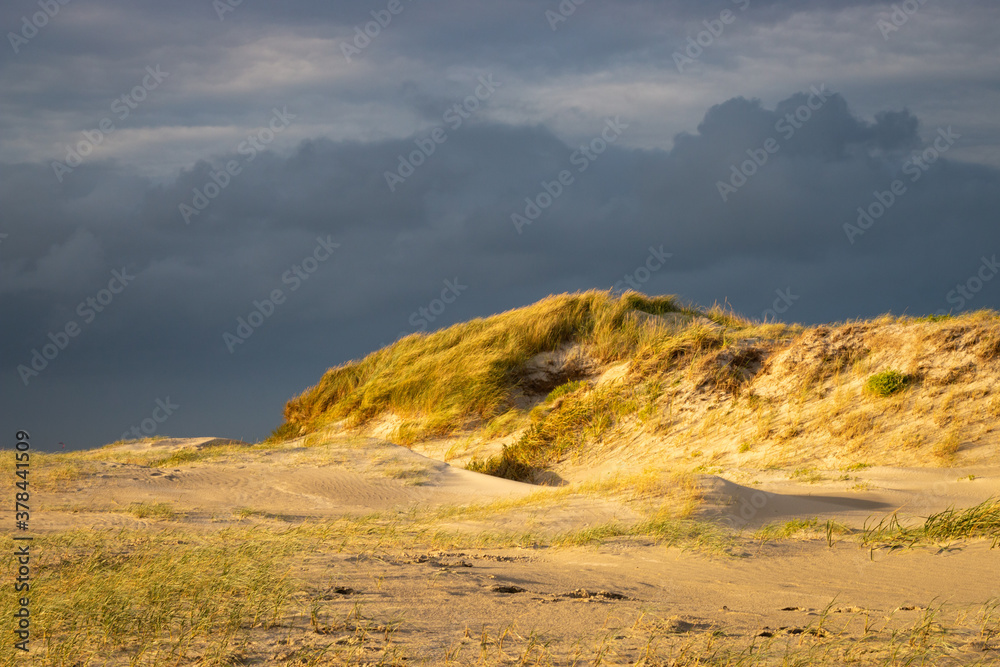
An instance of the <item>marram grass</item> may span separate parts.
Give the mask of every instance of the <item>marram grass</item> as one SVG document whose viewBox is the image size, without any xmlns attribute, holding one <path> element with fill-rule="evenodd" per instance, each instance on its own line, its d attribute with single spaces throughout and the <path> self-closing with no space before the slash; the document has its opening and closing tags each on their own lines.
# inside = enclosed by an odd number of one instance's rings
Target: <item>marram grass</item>
<svg viewBox="0 0 1000 667">
<path fill-rule="evenodd" d="M 414 333 L 357 361 L 348 362 L 326 372 L 318 383 L 287 403 L 284 424 L 275 431 L 274 438 L 294 437 L 345 417 L 357 425 L 386 414 L 420 417 L 432 435 L 444 435 L 473 421 L 486 421 L 509 411 L 518 392 L 525 363 L 539 353 L 555 351 L 568 344 L 582 345 L 590 356 L 603 364 L 631 358 L 650 372 L 687 352 L 720 347 L 726 342 L 725 329 L 751 329 L 754 324 L 719 308 L 702 311 L 683 304 L 674 296 L 647 296 L 631 292 L 618 296 L 600 290 L 549 297 L 526 307 L 455 325 L 430 334 Z M 708 324 L 685 328 L 677 335 L 654 318 L 672 313 L 701 318 Z M 770 334 L 792 330 L 782 325 L 764 325 Z"/>
</svg>

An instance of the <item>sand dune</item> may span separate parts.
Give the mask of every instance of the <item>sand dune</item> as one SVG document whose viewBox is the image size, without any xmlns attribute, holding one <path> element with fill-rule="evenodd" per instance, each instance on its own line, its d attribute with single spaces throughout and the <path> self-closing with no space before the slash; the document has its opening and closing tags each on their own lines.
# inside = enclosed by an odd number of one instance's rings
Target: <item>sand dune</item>
<svg viewBox="0 0 1000 667">
<path fill-rule="evenodd" d="M 309 464 L 309 454 L 318 450 L 293 446 L 274 451 L 248 451 L 245 455 L 158 468 L 136 463 L 97 461 L 93 472 L 45 495 L 52 508 L 71 508 L 75 511 L 101 512 L 121 510 L 134 503 L 170 503 L 177 511 L 193 516 L 225 515 L 242 508 L 289 517 L 328 517 L 342 514 L 491 501 L 559 491 L 557 487 L 542 487 L 470 472 L 385 441 L 338 447 L 335 440 L 322 450 L 327 460 Z M 875 467 L 852 472 L 847 481 L 833 476 L 798 484 L 782 473 L 756 472 L 754 485 L 742 485 L 715 474 L 700 477 L 706 516 L 718 516 L 737 528 L 755 528 L 772 521 L 816 517 L 859 527 L 865 520 L 897 512 L 903 517 L 920 517 L 952 507 L 969 507 L 1000 493 L 1000 468 L 981 466 L 972 468 L 918 469 Z M 111 451 L 171 453 L 239 443 L 219 438 L 191 438 L 126 445 Z M 62 513 L 56 509 L 39 518 L 50 521 Z M 623 517 L 632 514 L 624 504 L 617 507 Z M 594 517 L 607 518 L 613 510 L 595 512 Z M 607 509 L 615 503 L 602 499 L 598 504 Z"/>
<path fill-rule="evenodd" d="M 1000 468 L 989 466 L 977 466 L 960 469 L 915 469 L 880 467 L 855 472 L 850 475 L 850 484 L 861 490 L 846 490 L 848 484 L 835 478 L 809 484 L 793 483 L 783 476 L 774 475 L 770 480 L 763 472 L 755 475 L 765 480 L 755 486 L 744 486 L 717 476 L 705 476 L 703 483 L 709 504 L 732 525 L 738 527 L 757 527 L 769 522 L 811 517 L 834 521 L 859 528 L 866 520 L 896 513 L 905 520 L 923 517 L 954 507 L 971 507 L 988 498 L 1000 496 Z"/>
<path fill-rule="evenodd" d="M 715 474 L 699 477 L 703 502 L 696 516 L 726 525 L 742 535 L 725 554 L 693 548 L 669 548 L 645 537 L 610 536 L 585 546 L 538 547 L 558 537 L 642 520 L 641 502 L 618 493 L 576 493 L 572 487 L 542 487 L 476 474 L 377 439 L 333 435 L 310 442 L 301 439 L 269 450 L 211 438 L 164 440 L 101 450 L 104 460 L 81 461 L 85 472 L 48 490 L 32 524 L 41 535 L 82 528 L 150 534 L 180 530 L 208 536 L 226 527 L 255 526 L 271 532 L 342 517 L 379 516 L 402 531 L 419 530 L 469 536 L 469 544 L 456 548 L 421 547 L 421 537 L 340 539 L 327 550 L 320 544 L 294 558 L 294 574 L 320 601 L 324 620 L 348 617 L 361 604 L 370 623 L 400 622 L 390 641 L 365 639 L 358 644 L 350 622 L 328 632 L 291 619 L 285 629 L 247 630 L 248 651 L 264 664 L 276 664 L 326 645 L 341 646 L 327 664 L 358 664 L 361 654 L 405 650 L 412 660 L 436 664 L 447 651 L 482 651 L 483 633 L 496 639 L 508 631 L 507 646 L 529 651 L 529 636 L 547 637 L 550 664 L 568 664 L 573 651 L 593 652 L 612 635 L 620 664 L 633 664 L 652 635 L 673 648 L 719 634 L 734 645 L 756 641 L 804 642 L 797 635 L 812 632 L 813 642 L 831 641 L 828 628 L 836 628 L 846 643 L 860 640 L 868 623 L 883 628 L 882 639 L 920 624 L 931 608 L 948 627 L 961 660 L 999 655 L 975 630 L 974 612 L 1000 595 L 995 552 L 983 540 L 902 551 L 862 548 L 851 535 L 838 534 L 831 545 L 819 532 L 789 540 L 756 540 L 750 535 L 763 524 L 792 520 L 832 520 L 855 528 L 898 511 L 905 522 L 951 506 L 971 506 L 1000 491 L 1000 470 L 869 468 L 852 472 L 849 480 L 820 471 L 807 483 L 762 470 L 740 484 Z M 477 534 L 534 534 L 535 546 L 475 546 Z M 201 452 L 206 458 L 154 466 L 140 457 L 165 457 L 187 451 Z"/>
</svg>

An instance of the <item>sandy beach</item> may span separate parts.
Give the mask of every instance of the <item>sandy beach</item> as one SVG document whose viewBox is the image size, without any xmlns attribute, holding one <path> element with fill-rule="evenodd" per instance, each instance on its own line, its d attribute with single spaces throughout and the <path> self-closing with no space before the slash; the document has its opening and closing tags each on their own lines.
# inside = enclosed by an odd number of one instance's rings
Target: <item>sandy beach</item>
<svg viewBox="0 0 1000 667">
<path fill-rule="evenodd" d="M 970 507 L 1000 491 L 1000 469 L 916 469 L 873 467 L 851 473 L 850 478 L 797 482 L 780 473 L 758 473 L 755 485 L 740 485 L 715 474 L 696 477 L 699 506 L 687 525 L 716 526 L 677 534 L 626 529 L 648 515 L 649 503 L 613 480 L 567 479 L 565 486 L 541 487 L 469 472 L 377 438 L 330 432 L 269 448 L 216 439 L 174 439 L 128 444 L 50 460 L 52 475 L 34 521 L 43 563 L 84 557 L 93 544 L 64 538 L 80 531 L 103 534 L 101 546 L 127 551 L 143 542 L 212 545 L 242 535 L 285 545 L 277 568 L 291 585 L 282 608 L 271 623 L 246 624 L 223 649 L 209 637 L 194 637 L 180 649 L 166 637 L 151 639 L 141 648 L 150 664 L 165 664 L 170 651 L 182 664 L 648 664 L 778 664 L 786 653 L 800 664 L 894 664 L 908 656 L 944 664 L 987 664 L 999 655 L 993 606 L 1000 595 L 996 551 L 987 539 L 899 548 L 860 543 L 864 528 L 896 512 L 904 524 L 953 507 Z M 124 645 L 79 664 L 130 664 L 138 647 Z M 787 535 L 766 528 L 794 525 L 803 526 Z M 172 455 L 179 464 L 154 463 Z"/>
</svg>

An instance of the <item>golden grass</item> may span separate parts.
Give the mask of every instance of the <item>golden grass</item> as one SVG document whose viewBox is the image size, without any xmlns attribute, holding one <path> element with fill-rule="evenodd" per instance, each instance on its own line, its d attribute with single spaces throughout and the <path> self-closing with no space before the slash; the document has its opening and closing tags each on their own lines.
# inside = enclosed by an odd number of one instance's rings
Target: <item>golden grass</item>
<svg viewBox="0 0 1000 667">
<path fill-rule="evenodd" d="M 616 298 L 608 292 L 592 291 L 576 294 L 552 296 L 530 306 L 456 325 L 431 334 L 413 334 L 360 360 L 329 369 L 319 383 L 285 405 L 286 424 L 276 431 L 276 437 L 310 431 L 325 423 L 346 417 L 357 425 L 389 412 L 435 425 L 432 435 L 446 434 L 467 424 L 471 420 L 487 420 L 509 411 L 520 386 L 524 365 L 536 354 L 555 351 L 570 343 L 581 344 L 590 356 L 602 363 L 634 358 L 636 366 L 644 366 L 646 375 L 683 355 L 724 346 L 728 327 L 745 335 L 753 324 L 719 308 L 701 312 L 668 296 L 649 297 L 632 292 Z M 696 324 L 677 331 L 655 317 L 674 313 L 704 319 L 708 324 Z M 786 334 L 789 329 L 771 324 L 764 328 L 769 335 Z M 424 437 L 414 431 L 410 437 Z"/>
<path fill-rule="evenodd" d="M 33 647 L 46 658 L 31 664 L 59 665 L 98 664 L 113 658 L 133 664 L 167 664 L 192 653 L 203 655 L 210 661 L 224 659 L 245 627 L 271 626 L 281 618 L 290 592 L 286 565 L 280 562 L 287 549 L 280 541 L 263 541 L 244 531 L 222 531 L 204 539 L 192 534 L 76 531 L 38 538 L 33 543 L 34 564 L 31 599 Z M 15 594 L 11 585 L 0 591 L 0 604 L 5 610 L 14 608 Z M 15 653 L 11 641 L 0 645 L 0 657 L 9 665 Z M 0 538 L 6 554 L 15 552 L 11 538 Z M 9 571 L 13 556 L 6 556 Z"/>
<path fill-rule="evenodd" d="M 501 453 L 484 461 L 474 458 L 467 468 L 474 471 L 517 480 L 531 479 L 534 474 L 589 441 L 596 441 L 623 416 L 635 411 L 638 406 L 634 402 L 622 400 L 620 393 L 603 390 L 591 390 L 587 385 L 581 385 L 566 393 L 560 393 L 553 403 L 540 405 L 530 413 L 530 425 L 515 443 L 504 446 Z"/>
<path fill-rule="evenodd" d="M 933 453 L 943 461 L 948 462 L 952 461 L 958 452 L 963 441 L 964 430 L 959 422 L 951 426 L 944 434 L 943 438 L 938 442 L 933 451 Z"/>
<path fill-rule="evenodd" d="M 419 448 L 424 441 L 449 437 L 448 458 L 470 460 L 470 469 L 523 481 L 550 480 L 549 471 L 567 461 L 578 463 L 594 452 L 636 438 L 670 444 L 674 461 L 690 450 L 707 452 L 714 458 L 705 470 L 758 461 L 820 462 L 831 468 L 862 458 L 881 464 L 949 464 L 963 457 L 961 438 L 996 439 L 988 421 L 1000 413 L 1000 400 L 989 393 L 1000 379 L 1000 365 L 991 343 L 1000 318 L 990 310 L 946 318 L 898 318 L 888 315 L 876 319 L 810 327 L 753 322 L 720 308 L 700 310 L 672 298 L 591 291 L 550 297 L 532 305 L 427 334 L 415 334 L 361 359 L 327 371 L 318 384 L 286 404 L 285 422 L 270 443 L 336 423 L 361 432 L 391 416 L 401 420 L 391 438 L 396 443 Z M 535 355 L 569 350 L 585 359 L 584 367 L 558 363 L 544 386 L 537 386 Z M 613 367 L 618 379 L 598 384 L 600 373 Z M 970 351 L 981 361 L 976 365 L 966 361 Z M 501 450 L 479 459 L 476 452 Z"/>
</svg>

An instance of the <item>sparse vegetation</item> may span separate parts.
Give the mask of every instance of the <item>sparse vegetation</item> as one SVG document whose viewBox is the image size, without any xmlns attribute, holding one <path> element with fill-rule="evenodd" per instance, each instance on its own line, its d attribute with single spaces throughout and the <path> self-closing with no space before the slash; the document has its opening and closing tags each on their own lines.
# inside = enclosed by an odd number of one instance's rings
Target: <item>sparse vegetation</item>
<svg viewBox="0 0 1000 667">
<path fill-rule="evenodd" d="M 228 456 L 271 450 L 280 444 L 269 440 L 256 445 L 248 445 L 235 441 L 220 440 L 220 441 L 196 448 L 166 449 L 151 448 L 147 449 L 131 449 L 128 444 L 145 444 L 144 441 L 132 441 L 124 446 L 120 443 L 113 443 L 98 449 L 68 452 L 34 454 L 47 462 L 41 469 L 47 484 L 55 476 L 69 481 L 93 472 L 95 463 L 117 463 L 161 468 L 182 466 L 197 462 L 218 460 Z"/>
<path fill-rule="evenodd" d="M 137 439 L 128 439 L 118 440 L 104 445 L 104 447 L 109 448 L 125 445 L 132 445 L 152 443 L 165 440 L 165 436 L 156 435 Z"/>
<path fill-rule="evenodd" d="M 991 399 L 987 407 L 988 415 L 992 417 L 1000 418 L 1000 397 L 995 397 Z"/>
<path fill-rule="evenodd" d="M 298 429 L 294 423 L 284 422 L 273 430 L 266 441 L 271 442 L 280 442 L 295 437 L 298 433 Z"/>
<path fill-rule="evenodd" d="M 807 483 L 815 483 L 826 480 L 826 476 L 814 468 L 804 467 L 793 470 L 788 477 L 790 479 Z"/>
<path fill-rule="evenodd" d="M 986 647 L 1000 632 L 995 602 L 968 609 L 909 606 L 874 616 L 864 609 L 831 603 L 816 613 L 795 607 L 781 610 L 802 623 L 734 631 L 712 621 L 702 625 L 663 614 L 647 602 L 617 609 L 607 631 L 572 637 L 549 632 L 541 642 L 532 628 L 489 624 L 475 630 L 474 640 L 430 647 L 419 639 L 420 620 L 384 611 L 383 576 L 358 577 L 374 563 L 412 564 L 421 571 L 430 565 L 442 577 L 472 549 L 522 546 L 564 548 L 627 540 L 696 549 L 718 558 L 746 558 L 740 538 L 711 523 L 683 520 L 660 512 L 634 524 L 610 522 L 559 533 L 448 533 L 433 527 L 449 508 L 410 515 L 403 526 L 393 514 L 349 517 L 282 528 L 235 527 L 207 534 L 177 530 L 153 534 L 129 531 L 60 533 L 42 538 L 35 544 L 43 558 L 33 599 L 34 629 L 44 641 L 33 664 L 236 664 L 265 661 L 269 664 L 358 664 L 365 659 L 376 664 L 443 663 L 445 652 L 454 665 L 565 664 L 571 659 L 598 665 L 612 658 L 623 664 L 720 665 L 861 665 L 948 664 L 967 655 L 955 640 L 970 635 Z M 923 525 L 904 529 L 893 518 L 860 534 L 863 543 L 873 546 L 906 546 L 999 535 L 1000 505 L 994 501 L 966 510 L 951 510 L 929 517 Z M 811 518 L 766 525 L 749 537 L 758 544 L 789 538 L 825 539 L 830 546 L 849 531 L 838 523 Z M 325 568 L 320 587 L 292 573 L 294 563 L 327 562 L 346 543 L 360 554 L 348 580 L 333 578 Z M 532 593 L 534 598 L 626 603 L 629 597 L 616 592 L 582 588 L 560 596 Z M 545 501 L 539 495 L 532 499 L 480 508 L 483 516 Z M 0 604 L 11 607 L 13 590 L 0 591 Z M 10 643 L 0 648 L 0 659 L 13 660 Z M 4 537 L 3 550 L 12 554 L 10 537 Z M 267 660 L 258 652 L 278 648 Z M 259 515 L 246 507 L 239 516 Z M 525 590 L 509 585 L 510 595 Z"/>
<path fill-rule="evenodd" d="M 786 539 L 802 533 L 811 533 L 816 531 L 819 524 L 818 518 L 813 518 L 809 519 L 794 519 L 781 523 L 770 523 L 762 527 L 753 533 L 753 539 L 763 542 L 776 539 L 782 538 Z"/>
<path fill-rule="evenodd" d="M 103 533 L 88 530 L 35 539 L 35 551 L 42 554 L 32 584 L 32 631 L 38 645 L 33 649 L 46 655 L 39 665 L 100 664 L 116 659 L 122 663 L 159 665 L 197 654 L 219 664 L 236 649 L 238 638 L 249 628 L 272 626 L 285 615 L 290 591 L 286 566 L 280 561 L 291 545 L 240 530 L 219 532 L 207 540 L 188 535 L 123 532 Z M 0 592 L 0 602 L 6 610 L 15 608 L 13 586 Z M 4 641 L 0 654 L 5 661 L 13 659 L 13 644 Z M 13 541 L 3 536 L 4 551 L 13 554 Z M 6 568 L 14 558 L 8 554 Z"/>
<path fill-rule="evenodd" d="M 172 507 L 167 503 L 139 503 L 132 503 L 123 510 L 139 519 L 148 518 L 171 519 L 175 517 L 175 513 Z"/>
<path fill-rule="evenodd" d="M 895 547 L 905 546 L 909 547 L 925 544 L 936 544 L 964 539 L 984 538 L 992 540 L 994 549 L 1000 545 L 1000 500 L 991 498 L 975 506 L 960 510 L 953 508 L 931 515 L 921 524 L 914 526 L 902 525 L 896 513 L 870 526 L 866 525 L 862 537 L 863 544 L 876 546 L 883 545 Z"/>
<path fill-rule="evenodd" d="M 955 424 L 945 432 L 944 437 L 939 441 L 934 450 L 935 455 L 945 461 L 949 461 L 953 459 L 959 450 L 962 443 L 963 430 L 960 424 Z"/>
</svg>

